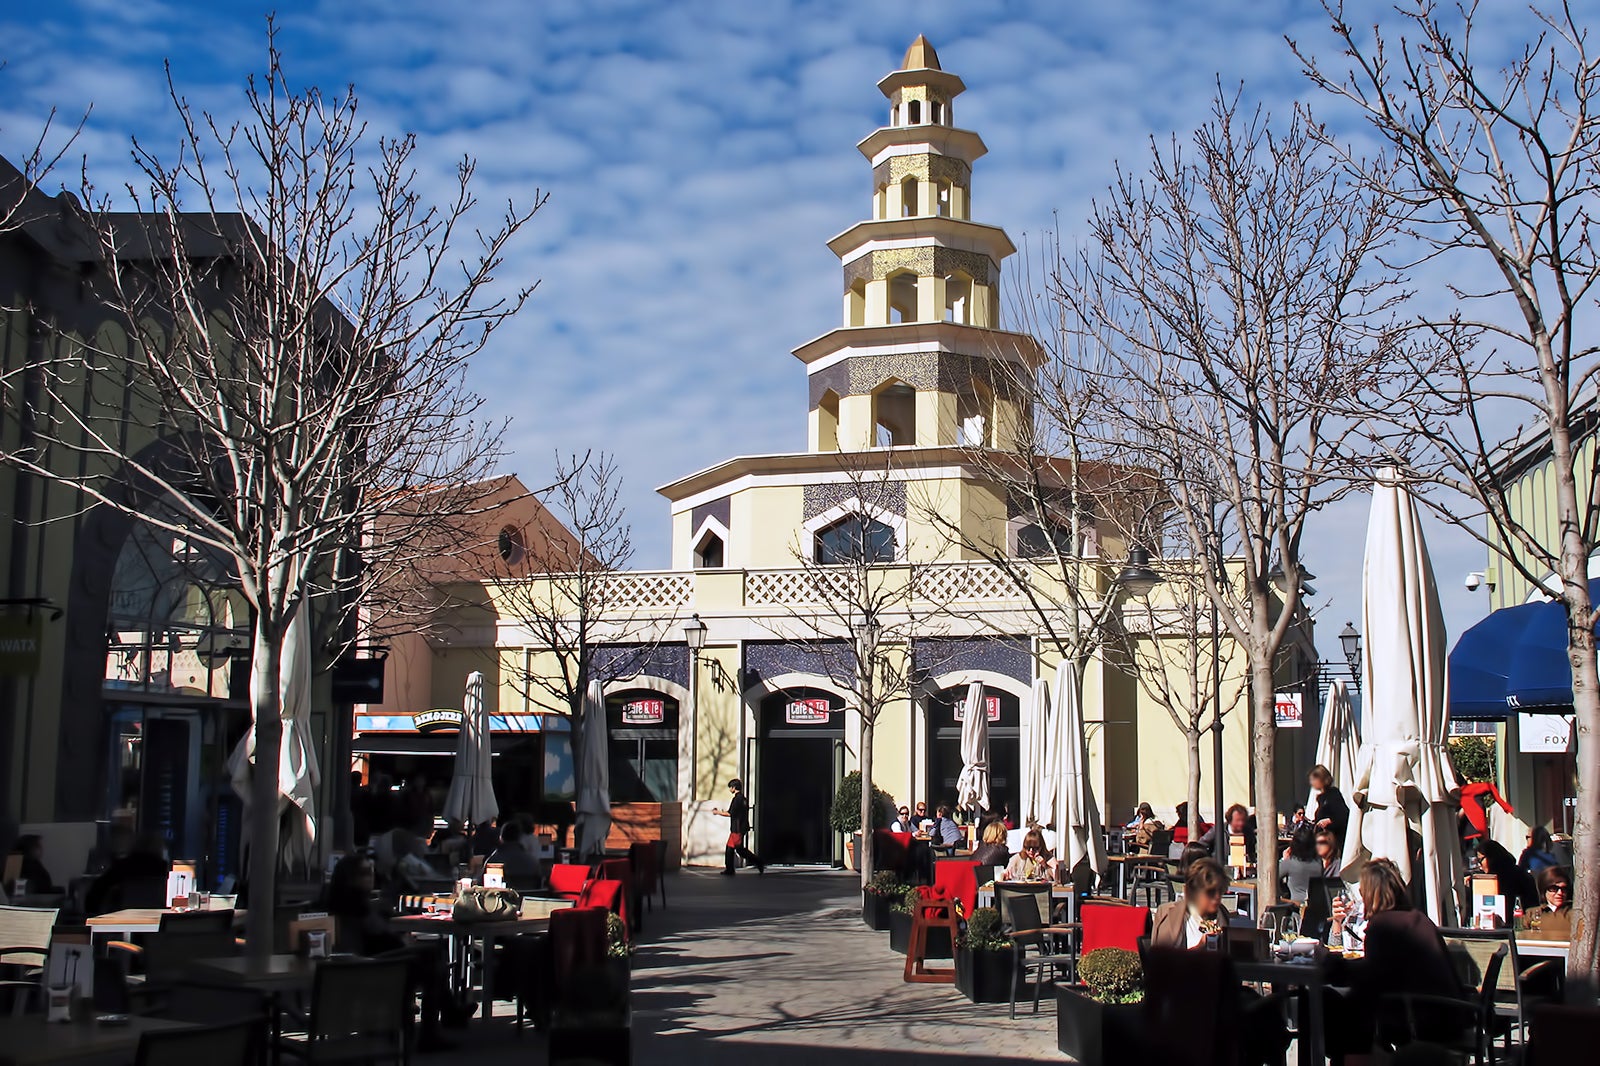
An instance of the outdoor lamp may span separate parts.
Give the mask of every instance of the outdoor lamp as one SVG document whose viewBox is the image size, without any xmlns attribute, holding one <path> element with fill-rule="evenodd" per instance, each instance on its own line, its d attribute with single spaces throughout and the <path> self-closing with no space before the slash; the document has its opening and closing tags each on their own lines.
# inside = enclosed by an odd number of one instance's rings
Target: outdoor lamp
<svg viewBox="0 0 1600 1066">
<path fill-rule="evenodd" d="M 865 653 L 865 657 L 870 659 L 876 652 L 881 637 L 882 627 L 873 614 L 868 613 L 863 616 L 858 626 L 857 632 L 861 640 Z"/>
<path fill-rule="evenodd" d="M 1361 633 L 1354 628 L 1353 623 L 1348 622 L 1340 633 L 1339 637 L 1346 660 L 1353 672 L 1359 670 L 1361 662 Z"/>
<path fill-rule="evenodd" d="M 1280 557 L 1274 564 L 1268 574 L 1268 580 L 1281 591 L 1287 583 L 1287 575 Z M 1300 575 L 1303 594 L 1315 594 L 1308 591 L 1308 583 L 1317 577 L 1301 564 L 1297 568 Z"/>
<path fill-rule="evenodd" d="M 1141 546 L 1136 545 L 1130 548 L 1125 566 L 1115 579 L 1115 583 L 1136 597 L 1143 598 L 1164 580 L 1150 565 L 1150 558 L 1147 550 Z"/>
<path fill-rule="evenodd" d="M 683 629 L 687 646 L 691 652 L 697 652 L 704 648 L 708 628 L 696 612 Z"/>
</svg>

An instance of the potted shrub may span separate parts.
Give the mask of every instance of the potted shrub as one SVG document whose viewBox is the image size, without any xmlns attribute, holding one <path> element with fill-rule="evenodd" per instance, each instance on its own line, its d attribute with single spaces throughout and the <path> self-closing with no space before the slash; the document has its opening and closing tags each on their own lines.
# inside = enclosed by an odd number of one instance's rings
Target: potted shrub
<svg viewBox="0 0 1600 1066">
<path fill-rule="evenodd" d="M 830 826 L 836 831 L 846 836 L 847 864 L 850 869 L 857 869 L 855 860 L 859 835 L 862 829 L 860 806 L 861 802 L 861 776 L 859 771 L 852 771 L 843 778 L 833 800 L 829 815 Z M 888 810 L 894 807 L 894 798 L 874 785 L 873 792 L 876 801 L 873 805 L 873 828 L 887 828 L 889 824 Z"/>
<path fill-rule="evenodd" d="M 903 898 L 905 886 L 892 871 L 878 871 L 869 881 L 862 894 L 863 903 L 862 912 L 863 920 L 873 931 L 889 930 L 891 909 L 895 902 Z"/>
<path fill-rule="evenodd" d="M 1012 976 L 1018 965 L 1018 949 L 1003 930 L 1000 912 L 991 906 L 975 909 L 958 943 L 955 955 L 956 988 L 974 1003 L 1009 1002 Z"/>
<path fill-rule="evenodd" d="M 1081 987 L 1057 986 L 1058 1020 L 1058 1049 L 1084 1066 L 1104 1066 L 1141 1060 L 1139 1034 L 1142 1015 L 1142 967 L 1137 951 L 1106 947 L 1090 952 L 1079 961 L 1078 972 Z"/>
<path fill-rule="evenodd" d="M 607 969 L 613 972 L 623 988 L 627 986 L 631 967 L 631 954 L 627 938 L 627 929 L 621 918 L 614 913 L 608 913 L 607 918 Z"/>
<path fill-rule="evenodd" d="M 909 947 L 914 909 L 922 902 L 922 891 L 928 886 L 906 885 L 900 897 L 890 905 L 890 948 L 904 955 Z M 942 959 L 952 958 L 953 950 L 948 931 L 942 928 L 930 929 L 924 957 Z"/>
</svg>

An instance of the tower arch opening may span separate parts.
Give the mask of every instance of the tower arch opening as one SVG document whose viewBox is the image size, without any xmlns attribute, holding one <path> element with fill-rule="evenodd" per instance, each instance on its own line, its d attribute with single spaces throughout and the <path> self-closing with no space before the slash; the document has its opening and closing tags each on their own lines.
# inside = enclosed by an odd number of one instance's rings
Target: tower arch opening
<svg viewBox="0 0 1600 1066">
<path fill-rule="evenodd" d="M 901 217 L 914 217 L 920 213 L 918 207 L 919 183 L 915 176 L 907 176 L 901 183 Z"/>
<path fill-rule="evenodd" d="M 889 307 L 888 321 L 892 323 L 911 322 L 918 321 L 919 290 L 921 283 L 919 276 L 912 271 L 906 270 L 891 275 L 887 280 Z"/>
<path fill-rule="evenodd" d="M 875 447 L 898 447 L 915 445 L 917 439 L 916 410 L 916 392 L 911 386 L 897 379 L 888 379 L 872 393 L 872 407 Z"/>
<path fill-rule="evenodd" d="M 978 448 L 991 446 L 994 403 L 994 393 L 985 382 L 973 378 L 968 389 L 957 398 L 958 443 L 962 446 Z"/>
<path fill-rule="evenodd" d="M 822 394 L 817 406 L 817 451 L 834 452 L 839 450 L 840 397 L 834 390 L 828 389 Z"/>
</svg>

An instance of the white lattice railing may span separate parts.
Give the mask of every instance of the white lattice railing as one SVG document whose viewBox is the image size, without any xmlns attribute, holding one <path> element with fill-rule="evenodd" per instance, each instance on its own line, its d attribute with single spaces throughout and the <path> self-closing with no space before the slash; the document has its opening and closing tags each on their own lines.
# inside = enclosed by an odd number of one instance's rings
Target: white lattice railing
<svg viewBox="0 0 1600 1066">
<path fill-rule="evenodd" d="M 848 590 L 845 586 L 851 575 L 846 572 L 831 572 L 823 570 L 781 570 L 777 571 L 753 571 L 748 574 L 745 592 L 745 603 L 749 605 L 805 605 L 848 600 Z"/>
<path fill-rule="evenodd" d="M 1012 576 L 996 565 L 979 563 L 928 567 L 919 569 L 915 575 L 917 599 L 940 604 L 1019 599 L 1022 593 Z"/>
<path fill-rule="evenodd" d="M 689 605 L 693 590 L 693 576 L 686 573 L 663 573 L 641 572 L 618 575 L 608 579 L 609 585 L 606 595 L 606 603 L 617 608 L 648 609 L 675 609 Z"/>
</svg>

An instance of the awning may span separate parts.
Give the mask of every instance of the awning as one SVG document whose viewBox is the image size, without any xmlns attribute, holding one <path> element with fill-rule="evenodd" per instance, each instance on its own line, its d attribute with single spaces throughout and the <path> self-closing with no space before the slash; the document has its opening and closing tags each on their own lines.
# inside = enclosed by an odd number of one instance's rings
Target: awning
<svg viewBox="0 0 1600 1066">
<path fill-rule="evenodd" d="M 1451 718 L 1504 721 L 1511 713 L 1526 710 L 1569 707 L 1573 704 L 1566 609 L 1561 603 L 1553 601 L 1520 605 L 1497 610 L 1462 635 L 1449 655 L 1449 710 Z"/>
<path fill-rule="evenodd" d="M 457 741 L 455 733 L 418 734 L 379 733 L 355 736 L 352 742 L 352 754 L 435 755 L 454 758 Z M 492 738 L 492 749 L 495 754 L 504 753 L 532 740 L 535 734 L 494 734 Z"/>
</svg>

